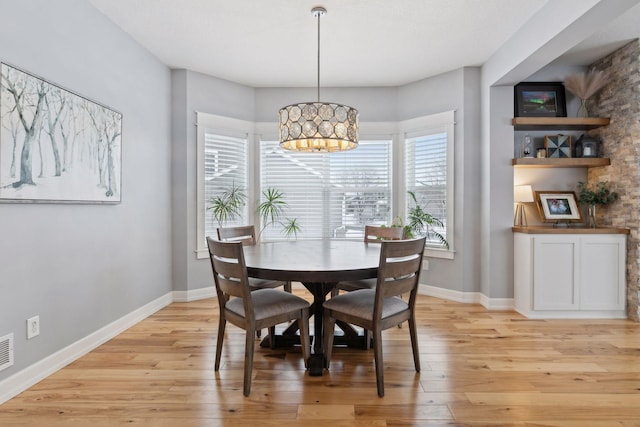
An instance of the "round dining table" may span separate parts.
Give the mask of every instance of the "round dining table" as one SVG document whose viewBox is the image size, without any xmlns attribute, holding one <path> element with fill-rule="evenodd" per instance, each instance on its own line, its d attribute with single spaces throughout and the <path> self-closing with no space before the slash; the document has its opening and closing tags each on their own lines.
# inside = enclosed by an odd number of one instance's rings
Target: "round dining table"
<svg viewBox="0 0 640 427">
<path fill-rule="evenodd" d="M 323 303 L 328 295 L 338 282 L 343 281 L 376 278 L 380 253 L 380 245 L 366 243 L 362 241 L 334 240 L 300 240 L 263 243 L 244 247 L 244 254 L 248 275 L 252 277 L 274 280 L 300 282 L 314 297 L 309 313 L 314 317 L 313 352 L 308 364 L 311 375 L 322 375 L 324 363 L 323 348 Z M 344 334 L 337 334 L 334 341 L 335 345 L 365 346 L 366 338 L 355 331 L 350 325 L 338 323 Z M 275 339 L 274 346 L 290 346 L 300 338 L 296 336 L 297 325 L 293 324 L 281 335 L 267 339 Z"/>
</svg>

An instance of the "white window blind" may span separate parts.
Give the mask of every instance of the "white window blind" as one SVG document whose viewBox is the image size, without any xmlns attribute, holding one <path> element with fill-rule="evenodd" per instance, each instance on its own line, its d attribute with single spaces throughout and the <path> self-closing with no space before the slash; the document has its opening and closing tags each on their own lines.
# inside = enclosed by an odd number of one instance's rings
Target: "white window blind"
<svg viewBox="0 0 640 427">
<path fill-rule="evenodd" d="M 391 140 L 378 141 L 361 141 L 358 148 L 350 151 L 325 155 L 286 152 L 279 148 L 277 141 L 261 141 L 261 194 L 268 188 L 275 188 L 284 193 L 287 206 L 285 217 L 296 219 L 301 229 L 298 238 L 345 238 L 362 239 L 365 224 L 391 224 Z M 265 228 L 261 239 L 272 240 L 285 238 L 281 223 Z"/>
<path fill-rule="evenodd" d="M 431 228 L 440 234 L 449 241 L 447 222 L 448 216 L 448 193 L 447 188 L 448 184 L 448 161 L 447 157 L 448 149 L 448 132 L 439 130 L 432 133 L 428 132 L 416 137 L 410 138 L 405 140 L 406 152 L 406 189 L 415 193 L 418 203 L 429 213 L 443 223 L 442 227 L 438 226 Z M 439 240 L 433 236 L 428 236 L 428 244 L 440 246 Z M 407 202 L 407 210 L 413 206 L 413 202 L 409 196 Z"/>
<path fill-rule="evenodd" d="M 214 130 L 205 129 L 204 136 L 204 186 L 205 220 L 205 236 L 216 236 L 216 228 L 220 226 L 216 220 L 212 211 L 207 209 L 211 206 L 211 201 L 234 186 L 241 188 L 247 195 L 247 137 L 225 136 Z M 222 224 L 222 226 L 230 226 L 243 225 L 247 223 L 248 206 L 244 206 L 241 217 Z"/>
</svg>

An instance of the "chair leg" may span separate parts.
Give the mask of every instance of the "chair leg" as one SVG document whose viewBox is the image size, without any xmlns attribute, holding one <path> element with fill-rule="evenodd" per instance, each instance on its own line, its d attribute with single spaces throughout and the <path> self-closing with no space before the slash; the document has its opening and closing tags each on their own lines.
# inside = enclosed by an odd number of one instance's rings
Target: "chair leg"
<svg viewBox="0 0 640 427">
<path fill-rule="evenodd" d="M 289 293 L 292 293 L 292 285 L 291 281 L 286 281 L 284 285 L 284 290 Z"/>
<path fill-rule="evenodd" d="M 372 334 L 370 330 L 364 329 L 363 328 L 364 342 L 364 348 L 365 350 L 369 350 L 371 348 Z"/>
<path fill-rule="evenodd" d="M 420 360 L 417 333 L 415 319 L 412 315 L 408 321 L 412 348 L 413 352 L 414 364 L 416 372 L 420 372 Z"/>
<path fill-rule="evenodd" d="M 246 332 L 245 349 L 244 371 L 243 392 L 244 396 L 249 396 L 251 387 L 253 361 L 254 349 L 254 345 L 255 341 L 253 337 L 255 333 L 250 327 Z"/>
<path fill-rule="evenodd" d="M 226 319 L 221 315 L 219 320 L 218 331 L 217 341 L 216 348 L 216 354 L 215 358 L 214 371 L 218 371 L 219 369 L 221 358 L 222 348 L 224 337 L 226 323 Z"/>
<path fill-rule="evenodd" d="M 298 325 L 300 333 L 301 344 L 302 350 L 302 354 L 304 361 L 305 368 L 308 369 L 308 360 L 310 356 L 310 345 L 309 322 L 309 310 L 310 309 L 306 308 L 301 311 L 301 316 L 298 320 Z"/>
<path fill-rule="evenodd" d="M 257 329 L 259 330 L 256 330 L 256 336 L 257 338 L 261 338 L 261 329 Z"/>
<path fill-rule="evenodd" d="M 379 397 L 384 397 L 384 366 L 382 348 L 381 330 L 378 328 L 374 328 L 374 339 L 373 343 L 374 351 L 374 360 L 375 364 L 376 376 L 377 389 Z"/>
<path fill-rule="evenodd" d="M 334 335 L 335 323 L 336 321 L 333 317 L 332 319 L 330 310 L 324 310 L 324 323 L 323 327 L 324 331 L 324 349 L 325 365 L 325 369 L 329 369 L 330 365 L 330 361 L 332 354 Z"/>
<path fill-rule="evenodd" d="M 337 287 L 333 287 L 331 291 L 331 296 L 332 298 L 338 296 L 339 294 L 339 289 Z"/>
<path fill-rule="evenodd" d="M 270 347 L 271 349 L 275 349 L 276 348 L 275 341 L 275 326 L 272 326 L 268 328 L 269 336 Z"/>
</svg>

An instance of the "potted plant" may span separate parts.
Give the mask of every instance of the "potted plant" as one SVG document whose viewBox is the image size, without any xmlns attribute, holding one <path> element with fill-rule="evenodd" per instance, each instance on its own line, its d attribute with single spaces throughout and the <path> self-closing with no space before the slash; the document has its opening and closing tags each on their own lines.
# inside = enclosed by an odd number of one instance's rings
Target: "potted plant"
<svg viewBox="0 0 640 427">
<path fill-rule="evenodd" d="M 296 218 L 288 218 L 282 219 L 284 215 L 284 209 L 288 206 L 284 198 L 284 193 L 277 189 L 270 187 L 265 190 L 262 193 L 264 201 L 258 205 L 257 212 L 261 220 L 262 226 L 258 236 L 260 236 L 266 227 L 273 224 L 278 223 L 283 227 L 283 231 L 286 237 L 288 238 L 292 235 L 297 238 L 297 234 L 300 230 L 299 224 Z"/>
<path fill-rule="evenodd" d="M 583 182 L 579 182 L 577 189 L 580 203 L 586 204 L 588 208 L 588 226 L 592 228 L 596 228 L 596 205 L 606 205 L 617 200 L 618 194 L 615 192 L 609 190 L 608 186 L 608 182 L 598 182 L 594 188 L 590 188 Z"/>
<path fill-rule="evenodd" d="M 208 200 L 208 205 L 207 210 L 211 210 L 215 219 L 218 223 L 218 226 L 221 227 L 228 221 L 232 220 L 240 216 L 242 212 L 242 209 L 246 204 L 247 197 L 243 188 L 239 187 L 234 182 L 229 189 L 225 190 L 218 196 L 212 197 Z"/>
<path fill-rule="evenodd" d="M 408 212 L 408 222 L 406 225 L 400 216 L 393 219 L 392 227 L 404 227 L 405 238 L 412 238 L 417 235 L 424 235 L 428 237 L 435 237 L 445 248 L 449 249 L 449 244 L 442 234 L 433 229 L 434 226 L 443 226 L 442 222 L 424 209 L 418 202 L 415 192 L 411 191 L 407 192 L 413 201 L 413 205 Z"/>
</svg>

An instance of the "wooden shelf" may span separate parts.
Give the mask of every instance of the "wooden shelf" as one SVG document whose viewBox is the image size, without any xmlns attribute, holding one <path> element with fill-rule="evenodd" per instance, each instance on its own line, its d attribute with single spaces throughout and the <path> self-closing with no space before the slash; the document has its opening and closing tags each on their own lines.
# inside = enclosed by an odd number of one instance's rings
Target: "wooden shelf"
<svg viewBox="0 0 640 427">
<path fill-rule="evenodd" d="M 516 130 L 587 130 L 609 125 L 610 118 L 589 117 L 585 118 L 569 117 L 516 117 L 512 119 L 512 124 Z"/>
<path fill-rule="evenodd" d="M 540 226 L 513 226 L 511 231 L 516 232 L 530 234 L 626 234 L 630 234 L 630 229 L 626 228 L 605 227 L 597 228 L 590 228 L 582 226 L 576 227 L 572 226 L 566 227 Z"/>
<path fill-rule="evenodd" d="M 606 166 L 610 165 L 610 158 L 515 158 L 511 160 L 513 166 L 521 168 L 584 168 Z"/>
</svg>

